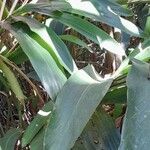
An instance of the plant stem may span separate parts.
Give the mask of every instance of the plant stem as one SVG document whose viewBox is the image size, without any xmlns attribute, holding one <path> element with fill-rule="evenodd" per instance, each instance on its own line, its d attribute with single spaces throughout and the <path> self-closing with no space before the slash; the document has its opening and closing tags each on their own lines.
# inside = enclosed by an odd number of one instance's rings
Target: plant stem
<svg viewBox="0 0 150 150">
<path fill-rule="evenodd" d="M 32 82 L 20 69 L 21 68 L 19 68 L 15 65 L 9 60 L 1 55 L 0 54 L 0 58 L 2 58 L 7 64 L 13 68 L 26 80 L 31 86 L 35 91 L 39 98 L 41 103 L 44 104 L 44 101 L 41 95 L 36 87 Z"/>
<path fill-rule="evenodd" d="M 3 19 L 7 17 L 9 12 L 8 11 L 7 7 L 5 5 L 2 17 Z M 0 1 L 0 8 L 2 8 L 3 1 L 1 0 Z"/>
<path fill-rule="evenodd" d="M 17 79 L 14 74 L 10 69 L 4 62 L 0 57 L 0 68 L 5 75 L 5 76 L 7 79 L 11 89 L 15 94 L 18 99 L 22 104 L 23 105 L 24 105 L 24 101 L 25 97 L 19 84 L 17 80 Z"/>
</svg>

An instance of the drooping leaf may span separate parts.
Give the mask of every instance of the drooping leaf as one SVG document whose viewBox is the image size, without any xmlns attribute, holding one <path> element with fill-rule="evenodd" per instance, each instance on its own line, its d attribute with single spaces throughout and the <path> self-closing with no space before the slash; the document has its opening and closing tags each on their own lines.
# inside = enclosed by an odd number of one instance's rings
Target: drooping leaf
<svg viewBox="0 0 150 150">
<path fill-rule="evenodd" d="M 122 7 L 118 4 L 116 2 L 112 2 L 109 0 L 104 0 L 106 1 L 100 0 L 95 0 L 89 1 L 91 0 L 85 1 L 79 0 L 73 1 L 75 0 L 67 0 L 65 1 L 53 1 L 44 3 L 44 2 L 36 4 L 27 4 L 26 6 L 22 7 L 15 12 L 16 15 L 19 14 L 26 12 L 34 11 L 40 13 L 51 16 L 54 11 L 70 12 L 93 19 L 97 20 L 98 21 L 103 22 L 111 26 L 117 27 L 123 31 L 135 36 L 142 36 L 142 30 L 141 30 L 135 25 L 131 22 L 119 16 L 128 16 L 132 15 L 131 11 Z"/>
<path fill-rule="evenodd" d="M 62 11 L 66 11 L 70 9 L 71 9 L 71 8 L 70 4 L 64 1 L 52 1 L 48 3 L 44 3 L 28 4 L 24 5 L 26 6 L 21 7 L 14 12 L 14 15 L 18 15 L 23 13 L 32 12 L 34 11 L 35 12 L 41 13 L 46 15 L 50 14 L 54 11 L 58 11 L 56 10 Z"/>
<path fill-rule="evenodd" d="M 118 4 L 109 0 L 94 0 L 90 1 L 90 0 L 85 1 L 79 0 L 73 1 L 75 0 L 70 0 L 67 2 L 69 2 L 73 9 L 67 10 L 68 11 L 80 15 L 105 23 L 111 26 L 117 27 L 123 31 L 135 36 L 142 36 L 142 30 L 140 29 L 135 25 L 131 22 L 119 16 L 123 16 L 132 15 L 132 13 L 128 10 L 123 8 Z"/>
<path fill-rule="evenodd" d="M 125 55 L 125 53 L 121 45 L 107 34 L 107 33 L 102 30 L 89 22 L 76 16 L 70 14 L 64 13 L 63 14 L 55 13 L 53 16 L 54 18 L 63 23 L 73 28 L 77 31 L 84 35 L 86 38 L 90 39 L 95 42 L 95 43 L 100 44 L 101 48 L 104 48 L 110 51 L 111 52 L 121 56 Z"/>
<path fill-rule="evenodd" d="M 42 83 L 47 92 L 52 99 L 56 99 L 55 98 L 59 91 L 62 87 L 66 81 L 66 78 L 62 72 L 58 67 L 56 63 L 52 57 L 46 49 L 45 49 L 32 38 L 30 36 L 31 30 L 27 31 L 20 27 L 19 29 L 16 24 L 15 26 L 14 26 L 10 29 L 11 33 L 15 36 L 23 50 L 30 60 Z"/>
<path fill-rule="evenodd" d="M 12 129 L 11 129 L 8 131 L 7 132 L 3 138 L 0 138 L 0 148 L 3 150 L 14 150 L 15 146 L 16 143 L 18 139 L 21 134 L 21 133 L 20 129 L 14 128 Z"/>
<path fill-rule="evenodd" d="M 77 70 L 77 68 L 74 62 L 72 57 L 71 56 L 67 47 L 50 27 L 49 28 L 44 25 L 40 23 L 36 20 L 32 18 L 28 17 L 24 17 L 18 16 L 20 17 L 15 17 L 16 20 L 22 21 L 28 24 L 31 30 L 37 34 L 46 42 L 48 46 L 48 50 L 55 60 L 55 57 L 57 57 L 57 58 L 62 66 L 64 66 L 66 70 L 70 73 L 71 73 L 76 70 Z M 56 56 L 54 56 L 55 54 Z"/>
<path fill-rule="evenodd" d="M 150 89 L 149 76 L 150 72 L 150 68 L 149 64 L 136 60 L 134 60 L 133 63 L 132 67 L 128 75 L 127 80 L 128 93 L 127 106 L 127 111 L 124 120 L 123 126 L 121 139 L 121 143 L 119 149 L 120 150 L 125 150 L 129 149 L 136 150 L 147 150 L 150 146 L 150 142 L 148 137 L 150 136 L 149 123 L 150 125 L 150 113 L 149 109 L 150 105 L 149 106 Z"/>
<path fill-rule="evenodd" d="M 24 147 L 31 142 L 36 135 L 43 126 L 46 125 L 47 120 L 49 119 L 51 114 L 52 114 L 54 104 L 51 101 L 46 104 L 45 105 L 42 110 L 39 110 L 39 111 L 33 120 L 30 124 L 26 129 L 22 137 L 22 147 Z"/>
<path fill-rule="evenodd" d="M 48 18 L 47 20 L 46 18 L 45 25 L 49 28 L 50 28 L 58 35 L 62 35 L 65 31 L 65 25 L 57 21 L 52 19 L 53 18 Z"/>
<path fill-rule="evenodd" d="M 120 135 L 118 131 L 115 127 L 114 123 L 111 117 L 106 114 L 106 113 L 99 109 L 95 112 L 90 120 L 83 131 L 80 137 L 76 142 L 74 148 L 73 146 L 73 150 L 80 150 L 81 148 L 84 150 L 103 150 L 101 149 L 108 150 L 117 150 L 119 146 L 120 140 Z M 80 149 L 78 148 L 80 145 Z"/>
<path fill-rule="evenodd" d="M 44 148 L 46 150 L 54 150 L 59 149 L 64 150 L 68 150 L 73 147 L 74 144 L 77 139 L 80 135 L 87 122 L 88 122 L 90 118 L 94 112 L 96 108 L 108 90 L 112 82 L 112 79 L 98 81 L 94 80 L 89 76 L 82 70 L 81 70 L 72 75 L 66 83 L 59 94 L 56 100 L 56 109 L 55 113 L 54 113 L 50 123 L 47 128 L 45 135 Z M 71 88 L 72 92 L 70 90 Z"/>
</svg>

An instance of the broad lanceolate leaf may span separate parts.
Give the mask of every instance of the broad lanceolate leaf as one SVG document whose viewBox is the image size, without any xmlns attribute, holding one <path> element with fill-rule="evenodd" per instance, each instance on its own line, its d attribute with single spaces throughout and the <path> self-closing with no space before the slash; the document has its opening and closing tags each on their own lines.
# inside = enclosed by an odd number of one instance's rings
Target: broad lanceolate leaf
<svg viewBox="0 0 150 150">
<path fill-rule="evenodd" d="M 68 11 L 80 15 L 93 19 L 97 20 L 98 21 L 103 22 L 111 26 L 117 27 L 123 31 L 135 36 L 141 36 L 142 32 L 138 27 L 131 22 L 119 16 L 120 15 L 122 16 L 131 15 L 131 13 L 129 13 L 129 10 L 127 10 L 121 7 L 121 6 L 114 2 L 112 2 L 109 0 L 88 0 L 85 1 L 81 0 L 75 0 L 77 1 L 72 0 L 68 0 L 73 9 L 66 10 Z"/>
<path fill-rule="evenodd" d="M 98 21 L 103 22 L 110 25 L 118 28 L 132 35 L 136 36 L 140 36 L 142 35 L 142 31 L 135 25 L 129 21 L 119 16 L 119 15 L 124 16 L 128 16 L 133 14 L 128 10 L 121 7 L 121 6 L 114 2 L 110 2 L 109 0 L 102 1 L 104 0 L 95 0 L 89 1 L 91 0 L 85 1 L 79 0 L 73 1 L 75 0 L 68 0 L 67 2 L 63 1 L 52 1 L 48 3 L 28 4 L 25 6 L 18 9 L 15 13 L 16 15 L 19 14 L 32 11 L 40 13 L 47 15 L 52 15 L 53 12 L 56 11 L 70 12 L 93 19 L 97 20 Z"/>
<path fill-rule="evenodd" d="M 142 61 L 133 60 L 133 65 L 127 79 L 128 94 L 127 107 L 128 105 L 126 115 L 124 119 L 123 129 L 122 133 L 121 142 L 119 149 L 120 150 L 126 150 L 130 149 L 135 150 L 145 150 L 149 149 L 150 145 L 150 139 L 149 141 L 150 132 L 149 127 L 150 129 L 150 105 L 149 101 L 150 93 L 150 82 L 149 80 L 150 68 L 149 64 L 141 62 Z"/>
<path fill-rule="evenodd" d="M 76 70 L 77 70 L 77 68 L 73 60 L 72 56 L 71 56 L 67 47 L 63 42 L 49 26 L 49 28 L 35 20 L 35 19 L 28 17 L 24 17 L 18 16 L 20 17 L 15 17 L 16 20 L 19 20 L 24 22 L 28 24 L 31 30 L 40 36 L 46 43 L 48 47 L 48 50 L 53 57 L 54 59 L 58 59 L 59 63 L 63 66 L 64 66 L 66 70 L 70 73 L 71 73 Z M 41 44 L 41 45 L 45 42 L 39 44 Z"/>
<path fill-rule="evenodd" d="M 85 150 L 117 150 L 119 146 L 120 140 L 120 135 L 118 131 L 115 127 L 114 123 L 111 117 L 104 112 L 99 108 L 99 111 L 98 108 L 96 112 L 95 112 L 90 120 L 83 131 L 80 137 L 75 144 L 75 145 L 73 148 L 73 150 L 78 150 L 82 149 Z M 80 147 L 80 149 L 79 149 L 79 145 Z"/>
<path fill-rule="evenodd" d="M 16 15 L 28 12 L 34 12 L 32 11 L 40 13 L 47 15 L 50 14 L 54 11 L 66 11 L 70 9 L 71 9 L 71 8 L 70 4 L 64 1 L 52 1 L 48 3 L 42 3 L 32 4 L 28 4 L 22 7 L 21 7 L 14 12 L 15 16 Z"/>
<path fill-rule="evenodd" d="M 25 53 L 29 58 L 33 66 L 45 88 L 47 92 L 52 99 L 55 99 L 56 96 L 59 91 L 62 87 L 66 81 L 66 78 L 62 72 L 58 67 L 54 60 L 47 50 L 42 47 L 39 43 L 29 36 L 30 32 L 31 34 L 31 31 L 28 31 L 29 34 L 23 29 L 21 27 L 19 28 L 15 27 L 12 27 L 11 31 L 14 36 L 15 36 L 19 43 Z"/>
<path fill-rule="evenodd" d="M 121 45 L 111 37 L 105 32 L 99 28 L 87 21 L 76 16 L 69 14 L 65 13 L 61 14 L 58 13 L 53 15 L 53 17 L 59 21 L 73 28 L 77 31 L 84 35 L 85 37 L 90 39 L 95 42 L 95 43 L 100 44 L 101 48 L 104 48 L 110 51 L 111 52 L 121 56 L 125 55 L 125 53 Z"/>
<path fill-rule="evenodd" d="M 15 129 L 10 129 L 5 135 L 3 138 L 0 138 L 0 146 L 1 150 L 14 150 L 15 146 L 16 143 L 18 139 L 21 134 L 21 131 L 19 129 L 13 128 Z"/>
<path fill-rule="evenodd" d="M 54 113 L 49 125 L 47 128 L 45 136 L 45 141 L 44 146 L 45 144 L 45 150 L 70 150 L 73 146 L 75 142 L 80 135 L 85 126 L 94 112 L 96 108 L 108 90 L 112 82 L 112 79 L 98 81 L 94 80 L 82 70 L 81 70 L 72 75 L 66 83 L 59 94 L 56 100 L 56 109 L 55 113 Z"/>
<path fill-rule="evenodd" d="M 42 110 L 39 110 L 39 111 L 31 123 L 27 128 L 24 133 L 22 139 L 22 147 L 24 147 L 31 142 L 36 135 L 43 126 L 46 125 L 47 120 L 49 119 L 51 115 L 53 110 L 53 106 L 54 106 L 52 101 L 51 101 L 46 104 L 45 105 Z M 42 144 L 42 141 L 41 142 Z"/>
</svg>

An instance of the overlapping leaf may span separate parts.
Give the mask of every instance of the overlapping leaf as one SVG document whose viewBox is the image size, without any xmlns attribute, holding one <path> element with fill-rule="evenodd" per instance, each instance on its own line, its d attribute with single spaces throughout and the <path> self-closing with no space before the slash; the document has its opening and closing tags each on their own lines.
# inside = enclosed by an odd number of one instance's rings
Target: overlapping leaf
<svg viewBox="0 0 150 150">
<path fill-rule="evenodd" d="M 131 22 L 119 16 L 123 16 L 130 15 L 132 14 L 127 10 L 121 7 L 121 6 L 114 2 L 112 2 L 108 0 L 89 0 L 85 1 L 79 0 L 73 1 L 75 0 L 70 0 L 67 2 L 69 2 L 73 9 L 68 10 L 66 11 L 70 11 L 73 13 L 87 17 L 107 24 L 111 26 L 117 27 L 123 31 L 135 36 L 140 36 L 142 35 L 142 31 L 135 25 Z"/>
<path fill-rule="evenodd" d="M 14 129 L 11 129 L 7 132 L 3 138 L 0 138 L 0 149 L 3 150 L 14 150 L 15 146 L 16 143 L 18 139 L 21 134 L 21 133 L 20 129 L 12 128 Z"/>
<path fill-rule="evenodd" d="M 78 17 L 70 14 L 64 13 L 62 14 L 56 13 L 52 16 L 56 19 L 66 25 L 73 28 L 77 31 L 84 35 L 86 38 L 90 39 L 95 42 L 95 43 L 100 44 L 101 48 L 104 48 L 110 51 L 111 52 L 121 56 L 125 55 L 125 53 L 121 45 L 111 37 L 105 32 L 99 28 L 89 22 Z"/>
<path fill-rule="evenodd" d="M 120 135 L 115 126 L 113 122 L 112 118 L 105 113 L 99 108 L 99 110 L 98 110 L 94 113 L 92 117 L 86 126 L 80 137 L 75 144 L 75 145 L 73 148 L 73 150 L 103 150 L 101 149 L 108 150 L 117 150 L 120 142 Z"/>
<path fill-rule="evenodd" d="M 85 1 L 79 0 L 73 1 L 75 0 L 67 0 L 65 1 L 52 1 L 48 3 L 41 3 L 43 2 L 36 4 L 28 4 L 25 6 L 21 8 L 16 11 L 16 14 L 19 14 L 25 12 L 34 11 L 47 15 L 52 15 L 53 12 L 57 10 L 59 11 L 66 12 L 66 11 L 90 18 L 108 24 L 108 25 L 116 27 L 122 30 L 123 31 L 135 36 L 142 36 L 142 30 L 141 30 L 135 25 L 131 22 L 119 16 L 128 16 L 132 15 L 131 11 L 122 7 L 118 4 L 109 0 L 104 0 L 106 1 L 100 0 L 89 0 Z"/>
<path fill-rule="evenodd" d="M 82 70 L 81 70 L 72 75 L 66 83 L 59 94 L 56 100 L 56 110 L 54 114 L 46 131 L 45 140 L 45 150 L 54 150 L 59 149 L 64 150 L 68 150 L 72 147 L 85 126 L 94 112 L 96 108 L 108 90 L 112 82 L 112 79 L 98 81 L 94 80 L 89 76 Z M 68 138 L 63 138 L 66 137 Z"/>
<path fill-rule="evenodd" d="M 49 119 L 52 113 L 54 104 L 50 101 L 46 104 L 45 105 L 42 110 L 39 110 L 39 111 L 31 123 L 27 128 L 24 133 L 22 137 L 21 143 L 22 147 L 24 147 L 28 144 L 30 144 L 30 143 L 36 135 L 41 129 L 44 125 L 46 125 L 47 120 Z M 42 140 L 41 143 L 42 145 Z"/>
<path fill-rule="evenodd" d="M 147 150 L 150 146 L 150 142 L 149 138 L 150 134 L 149 126 L 150 122 L 150 111 L 149 109 L 150 105 L 149 101 L 150 93 L 150 82 L 149 80 L 150 68 L 149 64 L 141 62 L 141 61 L 134 60 L 133 63 L 132 68 L 129 74 L 127 79 L 128 95 L 127 106 L 128 104 L 126 115 L 124 119 L 123 129 L 122 133 L 121 142 L 119 149 L 120 150 L 125 150 L 129 149 L 136 150 Z"/>
<path fill-rule="evenodd" d="M 35 4 L 31 3 L 33 4 L 28 4 L 22 7 L 21 7 L 14 12 L 15 16 L 16 15 L 24 13 L 33 11 L 47 15 L 48 14 L 50 14 L 54 11 L 58 11 L 56 10 L 62 11 L 66 11 L 70 9 L 71 9 L 71 8 L 70 4 L 64 1 L 52 1 L 48 3 L 37 3 Z"/>
<path fill-rule="evenodd" d="M 50 96 L 54 100 L 59 91 L 62 87 L 66 81 L 66 78 L 62 72 L 58 67 L 56 63 L 52 57 L 46 49 L 45 49 L 36 41 L 29 35 L 31 33 L 32 35 L 32 32 L 28 30 L 29 31 L 25 31 L 25 26 L 24 29 L 17 27 L 17 25 L 15 25 L 11 30 L 12 34 L 15 36 L 19 43 L 25 53 L 29 58 L 33 66 L 45 88 L 47 92 Z"/>
<path fill-rule="evenodd" d="M 65 67 L 68 72 L 71 73 L 78 69 L 77 68 L 71 56 L 67 47 L 56 34 L 51 28 L 49 28 L 35 20 L 35 19 L 27 17 L 23 17 L 19 16 L 20 17 L 15 17 L 16 20 L 19 20 L 24 22 L 28 24 L 31 30 L 40 36 L 44 41 L 43 43 L 41 40 L 41 46 L 45 41 L 48 46 L 48 50 L 55 60 L 58 59 L 61 65 Z M 58 58 L 55 58 L 56 57 Z"/>
<path fill-rule="evenodd" d="M 124 55 L 125 54 L 123 48 L 112 38 L 106 33 L 102 30 L 98 28 L 92 24 L 87 21 L 69 14 L 63 13 L 55 13 L 54 15 L 54 11 L 52 12 L 46 12 L 45 14 L 55 18 L 56 20 L 56 18 L 63 23 L 73 28 L 88 38 L 99 44 L 100 44 L 101 48 L 104 48 L 112 52 L 113 53 L 120 55 Z M 71 9 L 66 9 L 68 10 L 63 10 L 70 12 Z M 41 8 L 39 10 L 42 14 L 42 8 Z M 82 15 L 84 14 L 80 13 L 78 14 Z M 137 29 L 135 25 L 134 28 L 135 29 Z M 124 25 L 126 22 L 127 21 L 124 21 Z M 35 11 L 37 12 L 37 10 L 32 10 Z M 130 23 L 130 27 L 131 29 L 131 25 Z M 108 19 L 111 20 L 113 19 Z M 76 6 L 78 6 L 77 4 Z M 36 5 L 35 6 L 36 8 Z M 85 6 L 84 7 L 85 9 Z M 92 17 L 93 19 L 93 16 Z M 132 30 L 133 32 L 133 29 Z"/>
</svg>

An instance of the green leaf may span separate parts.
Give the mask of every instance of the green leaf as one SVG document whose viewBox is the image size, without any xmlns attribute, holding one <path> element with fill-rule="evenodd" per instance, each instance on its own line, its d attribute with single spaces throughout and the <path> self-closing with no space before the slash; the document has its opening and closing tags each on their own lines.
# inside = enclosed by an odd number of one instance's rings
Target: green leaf
<svg viewBox="0 0 150 150">
<path fill-rule="evenodd" d="M 53 109 L 53 105 L 55 105 L 51 102 L 53 101 L 51 101 L 46 104 L 45 105 L 42 110 L 39 110 L 39 111 L 33 120 L 27 128 L 24 133 L 22 139 L 22 147 L 24 147 L 31 142 L 31 141 L 39 131 L 47 122 L 47 121 L 50 117 L 52 113 Z"/>
<path fill-rule="evenodd" d="M 95 69 L 93 65 L 87 65 L 87 66 L 82 69 L 89 75 L 89 76 L 95 80 L 100 81 L 103 79 L 101 77 Z"/>
<path fill-rule="evenodd" d="M 8 90 L 9 92 L 10 88 L 8 85 L 8 82 L 4 76 L 3 77 L 3 73 L 0 73 L 0 89 L 1 91 L 3 86 L 4 86 L 6 91 Z"/>
<path fill-rule="evenodd" d="M 148 47 L 146 48 L 139 53 L 135 56 L 136 59 L 146 61 L 150 59 L 150 47 Z"/>
<path fill-rule="evenodd" d="M 73 150 L 80 150 L 81 148 L 84 150 L 117 150 L 119 146 L 120 140 L 120 135 L 116 128 L 115 127 L 114 123 L 111 117 L 101 110 L 100 109 L 98 110 L 97 108 L 97 110 L 92 117 L 86 126 L 81 135 L 79 139 L 80 140 L 77 140 L 74 147 L 73 146 Z M 80 149 L 78 148 L 80 145 Z"/>
<path fill-rule="evenodd" d="M 47 15 L 47 14 L 51 14 L 52 12 L 57 10 L 62 11 L 66 11 L 70 9 L 71 9 L 71 8 L 70 4 L 64 1 L 52 1 L 48 3 L 44 3 L 30 4 L 26 4 L 25 6 L 21 7 L 14 12 L 14 15 L 18 15 L 23 13 L 32 12 L 36 12 L 41 13 Z"/>
<path fill-rule="evenodd" d="M 124 16 L 128 16 L 132 15 L 131 11 L 122 7 L 118 4 L 114 2 L 108 1 L 110 0 L 105 0 L 105 2 L 102 0 L 85 1 L 79 0 L 73 1 L 75 0 L 68 0 L 67 2 L 63 1 L 52 1 L 48 3 L 28 4 L 23 7 L 20 7 L 17 11 L 16 9 L 15 15 L 16 15 L 32 11 L 35 12 L 41 13 L 46 15 L 50 15 L 51 16 L 53 12 L 59 10 L 57 11 L 69 12 L 83 16 L 93 19 L 97 20 L 98 21 L 103 22 L 111 26 L 117 27 L 118 28 L 125 32 L 126 32 L 134 36 L 142 36 L 142 30 L 141 30 L 135 25 L 131 22 L 119 16 L 119 15 Z"/>
<path fill-rule="evenodd" d="M 14 52 L 8 53 L 6 55 L 6 57 L 10 60 L 14 62 L 14 63 L 19 65 L 20 64 L 28 60 L 28 58 L 24 52 L 21 48 L 20 46 L 13 51 Z"/>
<path fill-rule="evenodd" d="M 118 4 L 114 2 L 112 2 L 108 0 L 94 0 L 90 1 L 90 0 L 85 1 L 79 0 L 73 1 L 75 0 L 71 0 L 67 1 L 69 2 L 73 9 L 66 10 L 68 11 L 83 16 L 105 23 L 111 26 L 116 27 L 122 30 L 123 31 L 128 33 L 134 36 L 141 36 L 143 32 L 135 25 L 131 22 L 119 16 L 119 15 L 124 16 L 132 15 L 132 13 L 128 10 L 123 8 Z"/>
<path fill-rule="evenodd" d="M 87 49 L 88 50 L 92 53 L 94 51 L 88 46 L 87 45 L 84 41 L 83 41 L 78 38 L 78 37 L 71 35 L 60 35 L 59 37 L 63 40 L 74 43 L 82 47 Z"/>
<path fill-rule="evenodd" d="M 129 149 L 136 150 L 145 150 L 149 149 L 150 145 L 149 138 L 150 132 L 149 128 L 150 120 L 150 113 L 149 109 L 150 105 L 149 101 L 150 93 L 150 85 L 149 80 L 150 68 L 149 64 L 136 60 L 134 60 L 133 63 L 132 67 L 128 75 L 127 79 L 128 95 L 127 106 L 127 111 L 124 120 L 123 126 L 121 139 L 121 143 L 119 149 L 120 150 L 125 150 Z"/>
<path fill-rule="evenodd" d="M 44 149 L 47 150 L 68 150 L 73 147 L 74 144 L 77 139 L 80 135 L 83 129 L 86 125 L 98 105 L 108 90 L 112 82 L 112 79 L 103 80 L 99 81 L 93 80 L 87 73 L 82 70 L 80 70 L 71 76 L 66 83 L 57 97 L 55 105 L 56 105 L 56 109 L 55 113 L 54 113 L 50 123 L 47 128 L 45 135 L 45 141 L 44 145 L 45 145 Z"/>
<path fill-rule="evenodd" d="M 127 99 L 127 87 L 125 86 L 120 86 L 116 87 L 116 88 L 109 91 L 104 97 L 102 103 L 105 104 L 114 104 L 118 103 L 121 104 L 126 103 Z"/>
<path fill-rule="evenodd" d="M 17 28 L 15 24 L 14 27 L 11 28 L 11 33 L 15 36 L 23 50 L 30 60 L 41 81 L 43 85 L 50 97 L 54 100 L 59 91 L 62 87 L 66 81 L 66 78 L 62 72 L 58 67 L 54 60 L 47 50 L 42 47 L 39 43 L 32 38 L 31 38 L 29 34 L 32 33 L 30 30 L 27 32 L 24 27 L 24 29 L 20 27 L 21 28 Z"/>
<path fill-rule="evenodd" d="M 118 85 L 118 86 L 110 88 L 109 90 L 104 97 L 101 103 L 104 104 L 114 104 L 118 103 L 116 104 L 120 103 L 118 104 L 126 103 L 127 97 L 127 87 L 124 85 Z M 101 79 L 100 75 L 97 73 L 93 65 L 89 65 L 85 67 L 82 69 L 86 72 L 87 72 L 88 75 L 95 80 L 100 81 Z"/>
<path fill-rule="evenodd" d="M 15 146 L 16 143 L 18 139 L 21 134 L 21 133 L 20 129 L 14 128 L 12 129 L 11 129 L 8 131 L 7 132 L 3 138 L 0 138 L 0 148 L 3 150 L 14 150 Z"/>
<path fill-rule="evenodd" d="M 44 126 L 34 138 L 31 142 L 30 147 L 31 150 L 43 150 L 43 144 L 45 131 L 45 127 Z"/>
<path fill-rule="evenodd" d="M 128 0 L 128 3 L 140 3 L 138 2 L 142 3 L 146 3 L 150 2 L 150 0 Z"/>
<path fill-rule="evenodd" d="M 141 51 L 138 49 L 134 49 L 132 53 L 123 61 L 117 70 L 114 74 L 113 76 L 116 77 L 120 75 L 122 75 L 127 74 L 131 67 L 131 65 L 129 65 L 130 60 L 132 60 L 132 58 L 136 58 L 136 59 L 144 61 L 148 61 L 150 58 L 150 48 L 147 44 L 148 44 L 149 43 L 145 43 L 146 45 L 143 46 L 145 47 L 147 45 L 147 47 L 146 48 L 141 50 Z"/>
<path fill-rule="evenodd" d="M 24 102 L 25 98 L 26 99 L 25 95 L 24 95 L 20 85 L 17 79 L 17 78 L 11 69 L 6 65 L 4 59 L 5 61 L 5 57 L 0 56 L 0 69 L 4 74 L 4 75 L 6 78 L 11 89 L 21 104 L 24 106 L 25 103 Z"/>
<path fill-rule="evenodd" d="M 32 18 L 28 17 L 24 17 L 18 16 L 20 17 L 13 17 L 17 20 L 22 21 L 28 24 L 31 30 L 37 34 L 46 42 L 48 46 L 48 50 L 55 60 L 55 56 L 58 59 L 60 64 L 65 67 L 66 70 L 70 73 L 71 73 L 76 70 L 77 70 L 77 68 L 73 60 L 72 56 L 71 56 L 67 47 L 63 42 L 56 34 L 52 29 L 47 27 L 36 20 Z"/>
<path fill-rule="evenodd" d="M 107 33 L 102 30 L 89 22 L 76 16 L 69 14 L 65 13 L 61 14 L 56 13 L 52 16 L 56 19 L 62 23 L 68 25 L 68 26 L 73 28 L 77 31 L 82 34 L 87 38 L 88 38 L 98 44 L 100 44 L 101 48 L 104 48 L 110 51 L 111 52 L 121 56 L 125 55 L 125 53 L 121 45 L 107 34 Z"/>
<path fill-rule="evenodd" d="M 139 49 L 138 48 L 134 49 L 133 48 L 132 53 L 131 51 L 127 58 L 124 59 L 117 70 L 116 71 L 113 76 L 116 78 L 117 77 L 122 74 L 124 74 L 124 72 L 128 73 L 127 72 L 129 69 L 129 65 L 130 67 L 129 63 L 131 59 L 135 57 L 135 59 L 137 55 L 140 54 L 140 56 L 141 56 L 140 52 L 141 53 Z M 138 57 L 140 58 L 138 59 L 142 59 L 142 57 Z M 144 49 L 143 52 L 145 53 Z"/>
</svg>

